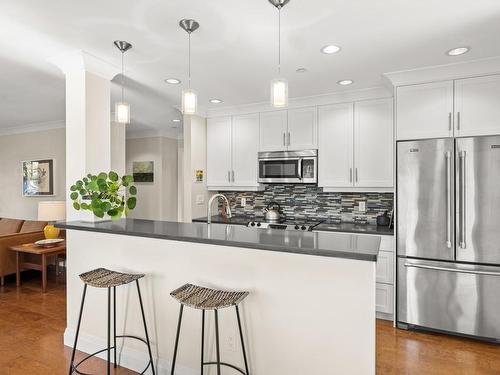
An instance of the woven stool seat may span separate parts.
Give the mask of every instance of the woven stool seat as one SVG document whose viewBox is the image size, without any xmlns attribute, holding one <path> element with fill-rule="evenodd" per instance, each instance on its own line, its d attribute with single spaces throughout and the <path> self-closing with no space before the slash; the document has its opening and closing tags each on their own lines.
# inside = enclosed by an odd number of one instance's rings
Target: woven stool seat
<svg viewBox="0 0 500 375">
<path fill-rule="evenodd" d="M 228 291 L 216 290 L 190 284 L 186 284 L 171 292 L 171 296 L 177 300 L 182 304 L 196 309 L 209 310 L 214 310 L 237 305 L 249 294 L 248 292 Z"/>
<path fill-rule="evenodd" d="M 110 270 L 103 268 L 99 268 L 79 275 L 79 276 L 84 283 L 93 287 L 102 288 L 109 288 L 119 286 L 130 283 L 143 277 L 144 277 L 144 274 L 132 274 L 122 273 Z"/>
</svg>

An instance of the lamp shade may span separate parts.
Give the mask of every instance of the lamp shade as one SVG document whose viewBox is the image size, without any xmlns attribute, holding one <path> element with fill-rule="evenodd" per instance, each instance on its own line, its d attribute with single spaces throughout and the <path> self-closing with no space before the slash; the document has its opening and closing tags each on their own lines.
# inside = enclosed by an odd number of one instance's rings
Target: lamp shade
<svg viewBox="0 0 500 375">
<path fill-rule="evenodd" d="M 183 114 L 195 114 L 197 110 L 197 95 L 194 91 L 190 89 L 187 89 L 182 91 L 182 110 Z"/>
<path fill-rule="evenodd" d="M 130 122 L 130 107 L 128 103 L 124 102 L 117 102 L 115 105 L 115 121 L 119 123 L 125 124 L 129 124 Z"/>
<path fill-rule="evenodd" d="M 38 203 L 38 221 L 46 221 L 48 222 L 53 221 L 64 220 L 66 217 L 66 201 L 43 201 Z"/>
<path fill-rule="evenodd" d="M 273 79 L 271 82 L 271 104 L 273 107 L 280 108 L 286 107 L 288 104 L 288 80 L 281 78 L 277 79 Z"/>
</svg>

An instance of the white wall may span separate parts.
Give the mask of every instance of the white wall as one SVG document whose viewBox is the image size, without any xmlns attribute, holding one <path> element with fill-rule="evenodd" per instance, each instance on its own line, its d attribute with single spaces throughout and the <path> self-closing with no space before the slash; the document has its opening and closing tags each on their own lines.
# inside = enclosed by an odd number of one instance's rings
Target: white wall
<svg viewBox="0 0 500 375">
<path fill-rule="evenodd" d="M 38 202 L 49 200 L 65 200 L 66 157 L 65 152 L 65 129 L 53 129 L 37 132 L 23 133 L 0 136 L 0 184 L 1 188 L 0 199 L 0 217 L 7 217 L 27 219 L 37 219 L 38 211 Z M 22 160 L 54 159 L 55 178 L 54 182 L 55 196 L 49 197 L 22 197 Z"/>
<path fill-rule="evenodd" d="M 132 174 L 133 170 L 133 161 L 154 161 L 154 182 L 150 183 L 146 182 L 136 182 L 135 184 L 138 189 L 138 202 L 136 208 L 130 213 L 129 217 L 134 218 L 157 220 L 177 221 L 177 174 L 178 170 L 177 161 L 177 140 L 163 137 L 150 137 L 146 138 L 127 139 L 126 144 L 126 168 L 127 174 Z"/>
</svg>

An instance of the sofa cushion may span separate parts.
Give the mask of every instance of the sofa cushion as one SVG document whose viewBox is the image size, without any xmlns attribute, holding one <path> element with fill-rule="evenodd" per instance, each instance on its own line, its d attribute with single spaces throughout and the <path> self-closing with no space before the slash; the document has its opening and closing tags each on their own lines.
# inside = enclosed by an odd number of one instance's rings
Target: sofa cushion
<svg viewBox="0 0 500 375">
<path fill-rule="evenodd" d="M 11 234 L 18 233 L 24 221 L 23 220 L 15 219 L 2 218 L 0 221 L 0 235 Z"/>
<path fill-rule="evenodd" d="M 43 231 L 44 228 L 47 224 L 47 222 L 39 221 L 30 221 L 28 220 L 23 223 L 21 228 L 19 232 L 22 233 L 35 232 L 39 231 Z"/>
</svg>

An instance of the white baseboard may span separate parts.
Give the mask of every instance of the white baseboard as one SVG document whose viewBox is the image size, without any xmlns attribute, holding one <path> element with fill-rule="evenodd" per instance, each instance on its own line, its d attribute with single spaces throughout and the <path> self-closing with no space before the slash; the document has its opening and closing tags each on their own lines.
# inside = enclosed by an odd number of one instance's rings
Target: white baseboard
<svg viewBox="0 0 500 375">
<path fill-rule="evenodd" d="M 118 347 L 117 357 L 120 366 L 139 372 L 143 371 L 149 361 L 149 357 L 146 346 L 143 351 L 125 347 Z M 79 351 L 90 354 L 107 347 L 107 340 L 80 332 L 77 347 Z M 155 363 L 156 374 L 163 375 L 170 374 L 171 366 L 171 362 L 164 359 L 155 357 L 153 352 L 153 359 Z M 64 335 L 64 345 L 72 348 L 74 343 L 75 334 L 75 330 L 66 327 Z M 199 370 L 184 367 L 176 364 L 176 375 L 199 375 Z M 104 352 L 97 355 L 97 357 L 106 360 L 108 353 Z M 150 368 L 145 374 L 152 374 Z"/>
</svg>

